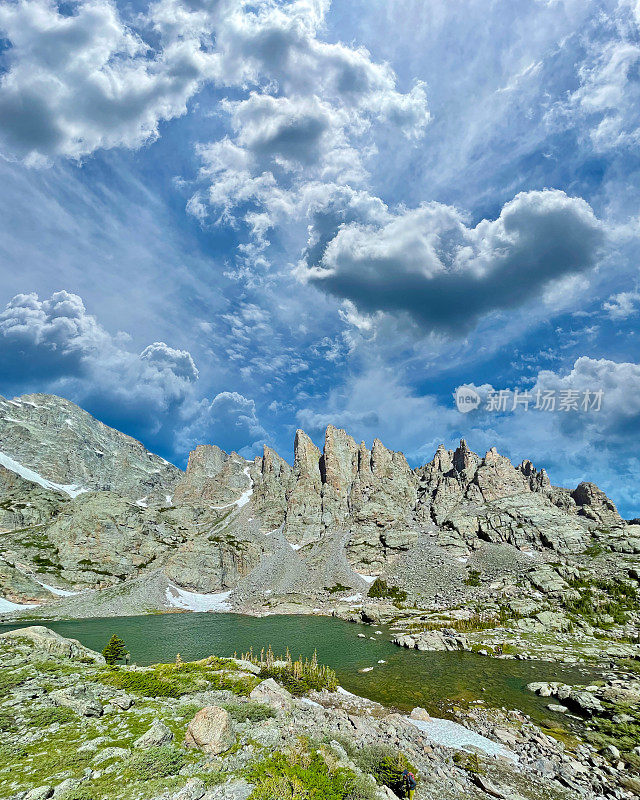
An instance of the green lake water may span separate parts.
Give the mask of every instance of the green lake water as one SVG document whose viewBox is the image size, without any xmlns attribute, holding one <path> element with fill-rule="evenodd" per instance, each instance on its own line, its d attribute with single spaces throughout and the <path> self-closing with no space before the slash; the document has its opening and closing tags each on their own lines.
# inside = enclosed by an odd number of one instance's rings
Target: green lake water
<svg viewBox="0 0 640 800">
<path fill-rule="evenodd" d="M 594 670 L 581 666 L 568 666 L 544 662 L 500 660 L 469 653 L 430 653 L 402 649 L 390 643 L 388 631 L 382 626 L 383 635 L 375 635 L 375 628 L 320 616 L 273 616 L 260 618 L 224 613 L 185 613 L 46 622 L 47 626 L 64 636 L 77 639 L 90 648 L 100 651 L 114 632 L 123 638 L 131 654 L 131 661 L 140 665 L 174 661 L 178 651 L 184 661 L 200 659 L 212 654 L 223 656 L 239 655 L 253 647 L 254 653 L 270 645 L 277 656 L 283 654 L 288 646 L 293 656 L 310 656 L 317 650 L 319 660 L 336 670 L 341 685 L 349 691 L 403 711 L 422 706 L 434 714 L 442 715 L 454 703 L 482 700 L 488 705 L 522 710 L 538 722 L 551 721 L 561 724 L 561 717 L 546 710 L 547 699 L 539 698 L 526 690 L 526 684 L 535 680 L 558 680 L 570 683 L 585 683 L 594 678 Z M 0 625 L 0 631 L 25 625 Z M 358 671 L 369 667 L 375 668 L 365 674 Z"/>
</svg>

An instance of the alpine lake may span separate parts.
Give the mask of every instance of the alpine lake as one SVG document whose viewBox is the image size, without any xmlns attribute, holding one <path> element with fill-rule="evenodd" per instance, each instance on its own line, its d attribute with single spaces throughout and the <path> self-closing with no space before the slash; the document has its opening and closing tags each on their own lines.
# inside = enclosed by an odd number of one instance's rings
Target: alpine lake
<svg viewBox="0 0 640 800">
<path fill-rule="evenodd" d="M 492 658 L 467 652 L 421 652 L 392 645 L 388 628 L 351 623 L 325 616 L 280 615 L 257 617 L 226 613 L 178 613 L 110 618 L 100 618 L 0 625 L 0 632 L 41 623 L 66 637 L 76 639 L 90 648 L 101 651 L 113 633 L 125 640 L 132 664 L 145 665 L 162 662 L 174 662 L 178 652 L 183 661 L 198 660 L 214 654 L 223 657 L 243 654 L 252 648 L 255 654 L 270 646 L 277 657 L 289 649 L 292 656 L 312 657 L 315 650 L 319 661 L 336 670 L 340 685 L 348 691 L 404 712 L 420 705 L 436 716 L 449 716 L 456 706 L 466 707 L 475 703 L 520 710 L 545 727 L 563 725 L 562 716 L 547 709 L 548 698 L 541 698 L 526 689 L 531 681 L 561 681 L 570 684 L 587 683 L 597 677 L 597 671 L 585 664 L 567 665 L 555 663 Z"/>
</svg>

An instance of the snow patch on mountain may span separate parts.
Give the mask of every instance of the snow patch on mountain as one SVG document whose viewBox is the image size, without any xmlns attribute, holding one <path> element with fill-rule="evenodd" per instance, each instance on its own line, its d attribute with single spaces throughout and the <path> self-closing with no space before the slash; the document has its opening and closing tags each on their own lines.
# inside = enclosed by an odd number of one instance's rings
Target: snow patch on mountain
<svg viewBox="0 0 640 800">
<path fill-rule="evenodd" d="M 0 451 L 0 465 L 24 478 L 24 479 L 42 486 L 43 488 L 64 493 L 73 498 L 90 490 L 74 484 L 63 485 L 50 481 L 42 476 L 38 473 L 24 466 L 8 455 Z"/>
</svg>

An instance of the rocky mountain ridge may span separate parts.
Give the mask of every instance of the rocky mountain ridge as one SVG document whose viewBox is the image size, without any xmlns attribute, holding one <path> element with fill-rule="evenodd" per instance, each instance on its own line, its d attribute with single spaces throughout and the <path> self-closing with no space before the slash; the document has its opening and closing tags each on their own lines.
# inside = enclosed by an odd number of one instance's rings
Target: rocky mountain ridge
<svg viewBox="0 0 640 800">
<path fill-rule="evenodd" d="M 488 577 L 512 575 L 516 582 L 539 562 L 577 559 L 597 540 L 607 553 L 640 553 L 640 526 L 623 521 L 611 500 L 593 484 L 582 483 L 572 491 L 552 486 L 546 473 L 526 461 L 516 467 L 493 448 L 482 457 L 472 452 L 463 440 L 454 451 L 441 445 L 430 463 L 413 470 L 402 453 L 389 450 L 377 438 L 370 449 L 333 425 L 327 428 L 322 452 L 301 429 L 295 434 L 293 466 L 268 447 L 252 462 L 212 445 L 199 445 L 190 455 L 186 473 L 147 451 L 141 443 L 99 422 L 69 401 L 49 395 L 33 394 L 0 403 L 0 613 L 59 613 L 71 616 L 87 614 L 87 605 L 99 607 L 105 592 L 118 593 L 121 601 L 109 601 L 117 614 L 139 609 L 226 607 L 249 611 L 324 608 L 361 601 L 376 575 L 393 581 L 419 606 L 443 599 L 450 604 L 473 594 L 467 580 L 472 569 Z"/>
</svg>

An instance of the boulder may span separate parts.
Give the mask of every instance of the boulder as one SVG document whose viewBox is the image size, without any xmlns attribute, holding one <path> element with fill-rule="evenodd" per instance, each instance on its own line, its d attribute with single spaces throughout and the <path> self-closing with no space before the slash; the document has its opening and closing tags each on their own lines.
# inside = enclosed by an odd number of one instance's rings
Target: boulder
<svg viewBox="0 0 640 800">
<path fill-rule="evenodd" d="M 144 734 L 134 741 L 133 746 L 138 749 L 147 749 L 164 745 L 172 741 L 174 737 L 172 731 L 163 723 L 160 720 L 156 719 L 148 730 Z"/>
<path fill-rule="evenodd" d="M 65 638 L 44 626 L 31 626 L 0 634 L 0 640 L 26 640 L 36 649 L 54 656 L 76 659 L 88 660 L 96 664 L 105 665 L 105 660 L 102 655 L 82 645 L 78 640 Z"/>
<path fill-rule="evenodd" d="M 26 793 L 24 800 L 47 800 L 52 797 L 53 793 L 53 788 L 49 786 L 43 786 L 32 789 Z"/>
<path fill-rule="evenodd" d="M 114 706 L 122 710 L 128 710 L 135 702 L 134 698 L 128 695 L 124 694 L 125 695 L 117 695 L 109 699 L 109 702 Z"/>
<path fill-rule="evenodd" d="M 58 706 L 64 706 L 70 708 L 82 716 L 93 717 L 100 717 L 103 713 L 103 708 L 102 704 L 93 691 L 87 686 L 82 684 L 78 684 L 54 691 L 49 694 L 50 699 Z"/>
<path fill-rule="evenodd" d="M 235 729 L 230 714 L 225 710 L 217 706 L 211 705 L 200 710 L 189 723 L 184 741 L 185 748 L 197 748 L 212 756 L 225 752 L 235 743 Z"/>
<path fill-rule="evenodd" d="M 293 704 L 293 697 L 286 689 L 281 687 L 274 679 L 270 678 L 263 681 L 253 689 L 249 696 L 251 700 L 268 705 L 273 708 L 284 711 L 292 708 Z"/>
</svg>

